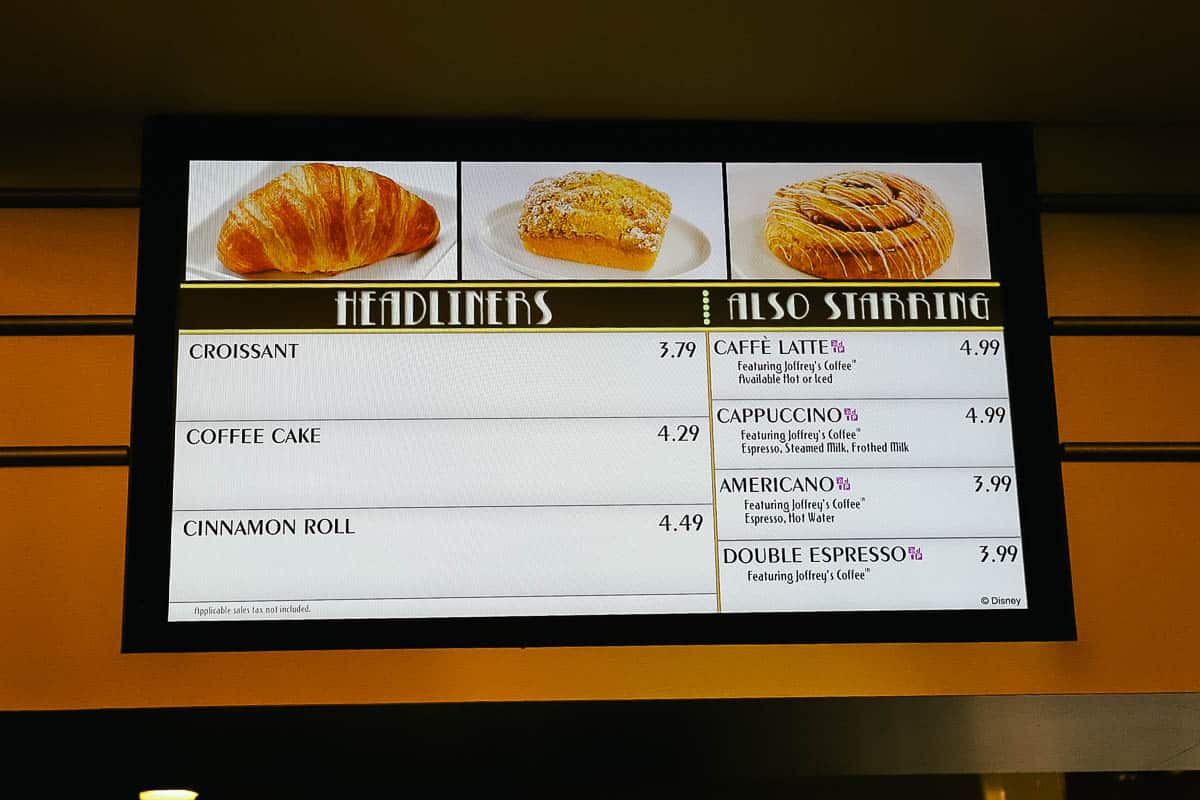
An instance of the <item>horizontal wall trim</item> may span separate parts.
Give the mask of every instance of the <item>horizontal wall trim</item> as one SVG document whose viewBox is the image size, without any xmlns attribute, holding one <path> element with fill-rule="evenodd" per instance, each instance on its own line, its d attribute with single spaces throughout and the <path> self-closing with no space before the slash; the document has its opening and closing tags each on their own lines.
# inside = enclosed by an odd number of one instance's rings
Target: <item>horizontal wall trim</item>
<svg viewBox="0 0 1200 800">
<path fill-rule="evenodd" d="M 1050 318 L 1051 334 L 1063 336 L 1188 336 L 1200 335 L 1200 316 L 1059 316 Z"/>
<path fill-rule="evenodd" d="M 1200 194 L 1144 194 L 1123 193 L 1119 194 L 1039 194 L 1039 208 L 1044 213 L 1116 214 L 1121 213 L 1200 213 Z"/>
<path fill-rule="evenodd" d="M 125 446 L 9 446 L 0 448 L 0 467 L 46 467 L 69 466 L 126 466 L 129 462 L 129 448 Z"/>
<path fill-rule="evenodd" d="M 1200 462 L 1200 442 L 1063 442 L 1061 448 L 1063 461 L 1074 462 Z M 129 464 L 129 447 L 121 445 L 107 446 L 16 446 L 0 447 L 0 467 L 108 466 L 124 466 Z"/>
<path fill-rule="evenodd" d="M 1070 462 L 1200 462 L 1200 442 L 1063 442 L 1062 447 L 1062 460 Z"/>
<path fill-rule="evenodd" d="M 134 317 L 130 315 L 28 315 L 26 316 L 0 316 L 0 336 L 67 336 L 90 335 L 132 335 L 134 331 Z"/>
<path fill-rule="evenodd" d="M 140 193 L 137 189 L 111 188 L 103 189 L 91 188 L 15 189 L 0 189 L 0 208 L 140 208 Z"/>
</svg>

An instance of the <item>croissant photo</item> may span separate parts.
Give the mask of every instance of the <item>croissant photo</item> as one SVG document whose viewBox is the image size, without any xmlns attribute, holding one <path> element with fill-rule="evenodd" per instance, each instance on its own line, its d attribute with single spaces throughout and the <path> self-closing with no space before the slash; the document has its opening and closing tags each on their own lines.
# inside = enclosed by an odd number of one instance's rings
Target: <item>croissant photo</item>
<svg viewBox="0 0 1200 800">
<path fill-rule="evenodd" d="M 216 249 L 220 263 L 238 275 L 275 270 L 290 273 L 335 273 L 372 264 L 384 259 L 425 249 L 437 240 L 441 227 L 436 211 L 429 203 L 385 176 L 366 169 L 323 163 L 311 163 L 294 167 L 248 194 L 232 209 L 221 228 Z"/>
<path fill-rule="evenodd" d="M 768 207 L 764 234 L 769 251 L 790 268 L 825 279 L 852 280 L 904 280 L 925 278 L 947 262 L 954 240 L 954 231 L 949 214 L 938 196 L 929 187 L 898 174 L 857 170 L 787 185 L 777 190 Z"/>
</svg>

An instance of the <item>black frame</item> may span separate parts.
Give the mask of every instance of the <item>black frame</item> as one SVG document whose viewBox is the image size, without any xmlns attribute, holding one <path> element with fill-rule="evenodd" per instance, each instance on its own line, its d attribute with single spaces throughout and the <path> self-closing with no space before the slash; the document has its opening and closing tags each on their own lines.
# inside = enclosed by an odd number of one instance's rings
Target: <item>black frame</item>
<svg viewBox="0 0 1200 800">
<path fill-rule="evenodd" d="M 1071 640 L 1076 636 L 1071 584 L 1031 130 L 1024 124 L 958 124 L 918 126 L 703 122 L 548 122 L 244 117 L 167 117 L 148 120 L 145 130 L 135 332 L 127 545 L 122 651 L 129 652 L 370 648 L 876 642 Z M 185 262 L 189 159 L 308 160 L 332 157 L 350 160 L 416 160 L 804 162 L 982 162 L 984 176 L 989 248 L 993 274 L 1004 292 L 1007 367 L 1028 608 L 992 610 L 595 615 L 529 617 L 166 622 L 168 585 L 175 404 L 177 296 Z"/>
</svg>

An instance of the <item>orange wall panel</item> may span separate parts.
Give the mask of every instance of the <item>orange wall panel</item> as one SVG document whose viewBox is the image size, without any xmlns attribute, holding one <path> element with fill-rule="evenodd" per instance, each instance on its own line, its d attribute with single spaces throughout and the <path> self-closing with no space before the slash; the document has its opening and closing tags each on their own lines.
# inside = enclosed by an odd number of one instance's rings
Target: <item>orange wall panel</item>
<svg viewBox="0 0 1200 800">
<path fill-rule="evenodd" d="M 0 398 L 0 446 L 75 445 L 119 445 L 128 443 L 132 378 L 132 336 L 73 336 L 69 337 L 0 337 L 0 375 L 4 376 L 4 391 Z"/>
<path fill-rule="evenodd" d="M 1087 337 L 1066 336 L 1052 338 L 1052 353 L 1060 437 L 1064 441 L 1200 441 L 1200 420 L 1195 413 L 1194 399 L 1200 392 L 1200 337 L 1119 337 L 1109 336 Z"/>
<path fill-rule="evenodd" d="M 0 208 L 0 315 L 45 314 L 133 314 L 139 212 L 135 209 L 32 209 Z"/>
<path fill-rule="evenodd" d="M 1186 315 L 1200 313 L 1200 214 L 1043 214 L 1041 224 L 1049 310 L 1051 315 Z"/>
</svg>

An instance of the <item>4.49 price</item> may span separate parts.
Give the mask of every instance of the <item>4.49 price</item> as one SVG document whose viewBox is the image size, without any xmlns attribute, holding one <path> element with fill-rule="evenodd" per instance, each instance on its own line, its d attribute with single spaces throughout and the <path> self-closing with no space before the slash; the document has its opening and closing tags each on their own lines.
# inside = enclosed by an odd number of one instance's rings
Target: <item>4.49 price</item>
<svg viewBox="0 0 1200 800">
<path fill-rule="evenodd" d="M 669 533 L 682 532 L 698 532 L 702 529 L 704 522 L 704 514 L 694 513 L 696 514 L 682 514 L 674 516 L 669 514 L 662 516 L 658 523 L 658 527 Z"/>
</svg>

